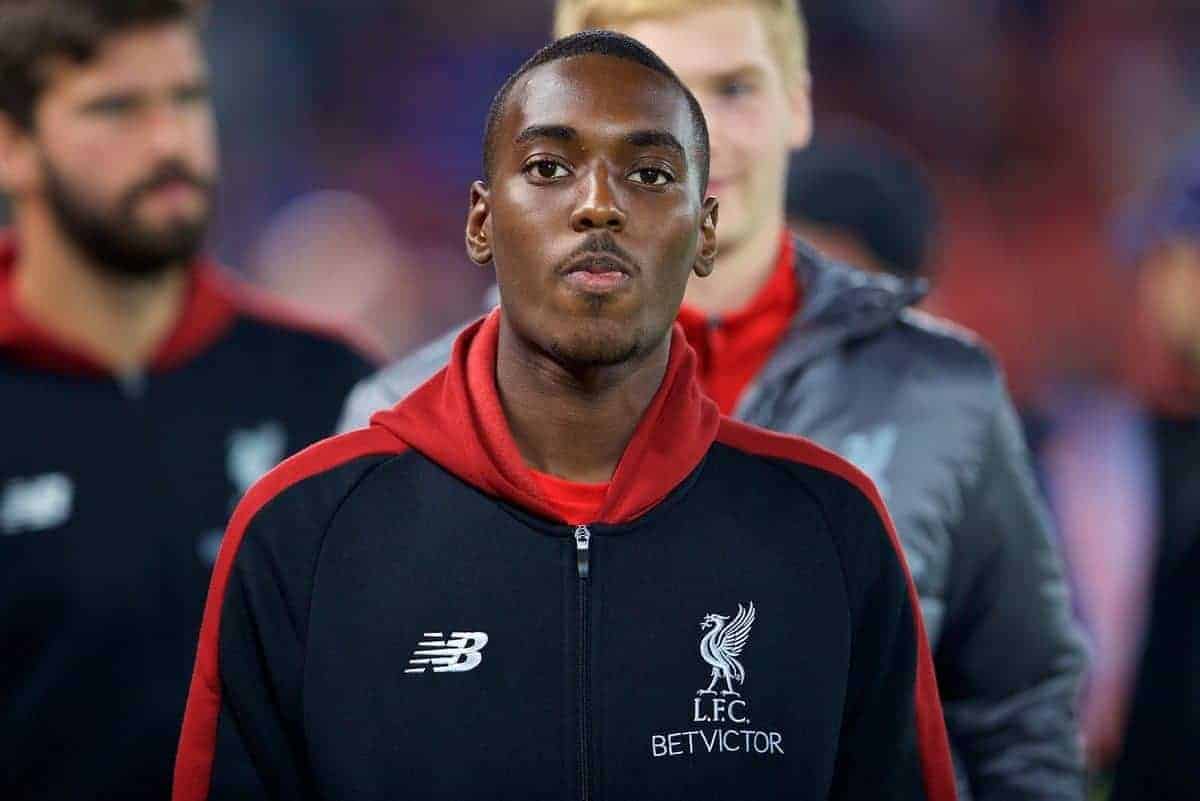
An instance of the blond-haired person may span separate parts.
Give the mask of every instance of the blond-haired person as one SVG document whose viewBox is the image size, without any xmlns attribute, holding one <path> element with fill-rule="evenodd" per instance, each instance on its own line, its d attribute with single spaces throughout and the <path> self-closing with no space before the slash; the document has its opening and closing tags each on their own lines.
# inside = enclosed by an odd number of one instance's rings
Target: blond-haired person
<svg viewBox="0 0 1200 801">
<path fill-rule="evenodd" d="M 699 99 L 709 124 L 712 157 L 709 193 L 720 198 L 719 255 L 711 277 L 690 283 L 679 320 L 700 361 L 703 386 L 726 414 L 775 430 L 810 437 L 857 463 L 877 482 L 895 519 L 921 598 L 963 797 L 984 801 L 1082 799 L 1082 761 L 1075 706 L 1085 659 L 1044 506 L 1033 484 L 1024 441 L 1001 375 L 990 355 L 971 335 L 912 309 L 924 293 L 923 283 L 867 274 L 825 258 L 786 233 L 784 200 L 788 151 L 806 145 L 813 129 L 804 21 L 793 0 L 560 0 L 554 30 L 559 36 L 594 27 L 618 30 L 644 42 L 667 62 Z M 348 401 L 341 428 L 361 427 L 374 411 L 393 405 L 446 362 L 453 335 L 431 344 L 359 386 Z"/>
</svg>

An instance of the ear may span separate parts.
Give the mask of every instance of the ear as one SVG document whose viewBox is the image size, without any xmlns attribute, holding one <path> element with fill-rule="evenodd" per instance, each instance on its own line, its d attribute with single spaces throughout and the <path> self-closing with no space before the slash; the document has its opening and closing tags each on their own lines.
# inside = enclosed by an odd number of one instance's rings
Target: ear
<svg viewBox="0 0 1200 801">
<path fill-rule="evenodd" d="M 700 232 L 700 244 L 693 267 L 693 272 L 699 277 L 706 277 L 711 274 L 715 266 L 715 260 L 717 253 L 717 240 L 716 229 L 718 218 L 718 202 L 717 198 L 710 196 L 704 200 Z"/>
<path fill-rule="evenodd" d="M 492 230 L 490 210 L 490 196 L 488 187 L 481 181 L 474 181 L 470 190 L 470 202 L 465 235 L 466 250 L 470 259 L 480 265 L 487 265 L 492 259 Z"/>
<path fill-rule="evenodd" d="M 790 83 L 787 89 L 788 93 L 791 119 L 789 145 L 791 149 L 801 149 L 807 147 L 812 138 L 814 125 L 811 96 L 811 75 L 806 69 Z"/>
<path fill-rule="evenodd" d="M 40 184 L 40 172 L 36 145 L 32 132 L 19 125 L 8 114 L 0 112 L 0 190 L 11 197 L 18 197 L 38 188 Z"/>
</svg>

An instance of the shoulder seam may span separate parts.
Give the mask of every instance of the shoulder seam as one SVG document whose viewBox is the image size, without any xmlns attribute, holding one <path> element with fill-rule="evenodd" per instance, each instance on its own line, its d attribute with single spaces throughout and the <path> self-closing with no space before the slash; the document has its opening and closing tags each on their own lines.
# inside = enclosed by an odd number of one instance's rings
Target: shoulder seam
<svg viewBox="0 0 1200 801">
<path fill-rule="evenodd" d="M 237 318 L 288 333 L 307 336 L 320 341 L 345 348 L 378 367 L 386 362 L 383 348 L 362 331 L 343 323 L 323 319 L 295 306 L 291 303 L 256 288 L 240 285 L 236 288 L 235 303 Z"/>
</svg>

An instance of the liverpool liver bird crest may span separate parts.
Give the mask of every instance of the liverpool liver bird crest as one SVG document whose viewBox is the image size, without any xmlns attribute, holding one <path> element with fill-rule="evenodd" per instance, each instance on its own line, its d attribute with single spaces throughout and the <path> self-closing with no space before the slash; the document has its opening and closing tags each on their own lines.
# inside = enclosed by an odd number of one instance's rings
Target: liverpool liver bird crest
<svg viewBox="0 0 1200 801">
<path fill-rule="evenodd" d="M 700 624 L 701 629 L 709 629 L 700 641 L 700 652 L 703 659 L 712 666 L 711 681 L 707 688 L 698 691 L 696 695 L 717 694 L 715 687 L 720 680 L 724 679 L 725 687 L 719 694 L 741 696 L 733 687 L 733 682 L 744 683 L 745 675 L 744 667 L 737 659 L 746 645 L 755 616 L 755 608 L 752 601 L 746 609 L 739 603 L 737 614 L 730 623 L 730 617 L 711 613 L 705 616 Z"/>
</svg>

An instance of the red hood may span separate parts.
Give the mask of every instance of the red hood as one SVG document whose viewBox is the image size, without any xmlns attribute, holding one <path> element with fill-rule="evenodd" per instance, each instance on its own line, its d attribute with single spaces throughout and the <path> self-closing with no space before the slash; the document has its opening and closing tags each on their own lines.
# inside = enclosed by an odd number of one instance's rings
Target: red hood
<svg viewBox="0 0 1200 801">
<path fill-rule="evenodd" d="M 11 234 L 0 232 L 0 350 L 10 354 L 22 362 L 39 368 L 72 374 L 107 375 L 112 372 L 83 348 L 64 342 L 26 317 L 15 303 L 12 276 L 18 253 L 17 242 Z M 225 332 L 237 316 L 238 304 L 233 284 L 214 263 L 199 260 L 191 269 L 191 281 L 183 312 L 171 333 L 161 345 L 150 364 L 151 372 L 165 371 L 181 365 L 206 348 Z"/>
<path fill-rule="evenodd" d="M 373 415 L 372 425 L 381 426 L 453 474 L 486 493 L 523 508 L 543 518 L 566 522 L 542 495 L 511 434 L 496 389 L 496 362 L 500 314 L 498 309 L 463 332 L 456 340 L 449 365 L 393 408 Z M 655 506 L 697 467 L 715 438 L 721 417 L 714 403 L 705 397 L 697 381 L 695 356 L 677 325 L 673 330 L 668 365 L 664 380 L 637 428 L 615 471 L 596 523 L 619 524 L 633 520 Z"/>
</svg>

